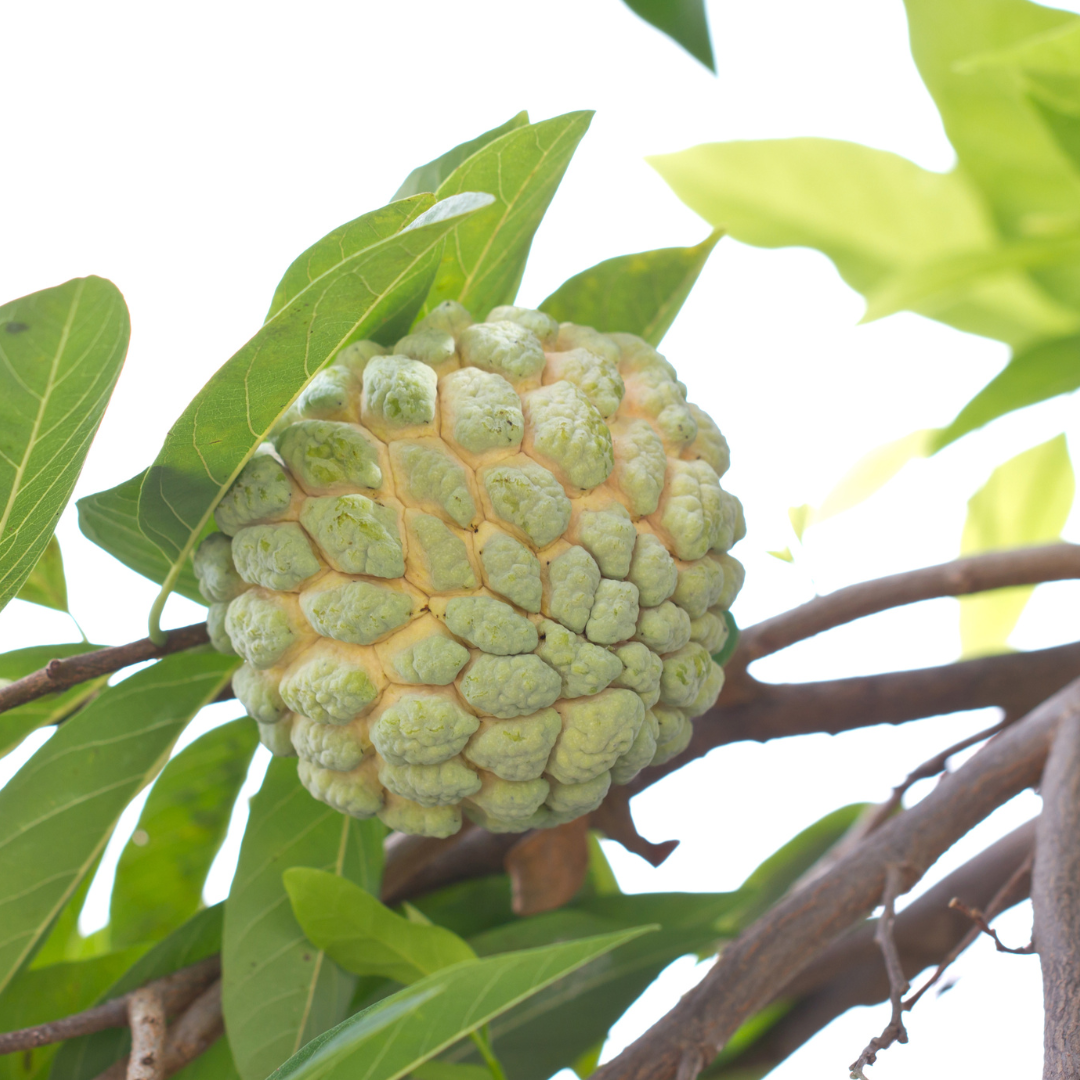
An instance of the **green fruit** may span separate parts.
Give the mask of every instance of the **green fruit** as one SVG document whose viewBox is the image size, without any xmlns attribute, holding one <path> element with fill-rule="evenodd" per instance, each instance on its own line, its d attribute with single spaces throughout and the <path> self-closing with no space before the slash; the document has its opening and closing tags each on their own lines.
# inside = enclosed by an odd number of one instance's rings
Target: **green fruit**
<svg viewBox="0 0 1080 1080">
<path fill-rule="evenodd" d="M 728 446 L 711 418 L 690 403 L 669 362 L 638 337 L 563 324 L 540 312 L 505 305 L 477 324 L 459 303 L 442 303 L 389 350 L 367 342 L 351 343 L 308 387 L 222 500 L 215 517 L 219 527 L 195 553 L 195 570 L 211 610 L 212 641 L 245 659 L 233 685 L 273 753 L 298 755 L 300 779 L 313 795 L 346 814 L 379 818 L 391 829 L 441 838 L 459 830 L 463 815 L 496 833 L 554 826 L 596 809 L 612 783 L 628 783 L 640 769 L 683 751 L 692 735 L 691 719 L 713 707 L 724 673 L 710 657 L 728 638 L 727 609 L 742 585 L 742 566 L 726 552 L 744 531 L 741 507 L 718 483 L 728 464 Z"/>
</svg>

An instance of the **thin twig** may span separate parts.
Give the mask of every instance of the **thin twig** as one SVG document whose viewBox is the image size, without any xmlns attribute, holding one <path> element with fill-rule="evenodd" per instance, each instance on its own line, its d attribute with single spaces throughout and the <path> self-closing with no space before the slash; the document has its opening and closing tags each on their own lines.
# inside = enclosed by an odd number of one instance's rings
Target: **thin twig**
<svg viewBox="0 0 1080 1080">
<path fill-rule="evenodd" d="M 1002 943 L 996 932 L 989 924 L 986 916 L 979 909 L 970 907 L 965 904 L 957 898 L 953 898 L 950 902 L 949 907 L 959 911 L 973 922 L 978 931 L 990 937 L 994 940 L 998 952 L 1019 955 L 1029 955 L 1035 953 L 1035 947 L 1033 942 L 1021 947 L 1009 947 Z"/>
<path fill-rule="evenodd" d="M 126 994 L 102 1004 L 61 1019 L 0 1035 L 0 1055 L 27 1050 L 108 1029 L 128 1026 L 128 1009 L 132 994 Z M 220 972 L 220 956 L 214 955 L 148 984 L 146 988 L 152 988 L 161 996 L 167 1017 L 182 1011 L 218 977 Z"/>
<path fill-rule="evenodd" d="M 1043 546 L 984 554 L 848 586 L 744 630 L 732 663 L 743 666 L 825 631 L 875 613 L 929 599 L 965 595 L 1010 586 L 1080 578 L 1080 545 L 1050 544 Z"/>
<path fill-rule="evenodd" d="M 820 879 L 784 898 L 722 951 L 718 960 L 703 981 L 685 995 L 671 1011 L 616 1058 L 596 1071 L 593 1080 L 673 1080 L 685 1048 L 709 1047 L 715 1055 L 745 1020 L 765 1006 L 777 992 L 836 938 L 871 911 L 884 889 L 887 865 L 903 866 L 903 888 L 909 888 L 944 851 L 996 808 L 1039 780 L 1051 742 L 1063 718 L 1080 715 L 1080 678 L 983 747 L 959 769 L 945 777 L 927 797 L 901 815 L 896 816 Z"/>
<path fill-rule="evenodd" d="M 130 995 L 128 1005 L 128 1021 L 131 1032 L 132 1048 L 126 1070 L 126 1080 L 163 1080 L 164 1073 L 165 1011 L 160 994 L 153 987 L 145 987 L 135 991 Z"/>
<path fill-rule="evenodd" d="M 983 917 L 988 924 L 999 914 L 1028 897 L 1030 890 L 1033 856 L 1032 852 L 1017 868 L 992 899 L 987 907 Z M 929 979 L 905 1003 L 905 1010 L 911 1010 L 926 992 L 937 983 L 948 968 L 979 936 L 981 929 L 978 925 L 972 927 L 942 959 Z M 953 896 L 948 905 L 950 910 L 959 910 L 966 915 L 969 910 Z"/>
<path fill-rule="evenodd" d="M 80 683 L 113 673 L 131 665 L 160 657 L 207 643 L 209 639 L 205 622 L 170 631 L 164 646 L 156 646 L 148 637 L 125 645 L 99 649 L 62 659 L 53 659 L 43 668 L 9 684 L 0 689 L 0 713 L 50 693 L 63 690 Z"/>
<path fill-rule="evenodd" d="M 882 898 L 883 912 L 877 924 L 874 937 L 883 957 L 889 980 L 890 992 L 891 1016 L 881 1035 L 873 1038 L 857 1059 L 849 1068 L 852 1080 L 866 1080 L 863 1068 L 874 1063 L 879 1052 L 891 1046 L 894 1042 L 907 1043 L 908 1035 L 903 1022 L 903 999 L 909 988 L 909 984 L 904 972 L 894 936 L 896 916 L 895 906 L 896 900 L 902 889 L 904 878 L 899 865 L 891 864 L 887 867 L 885 886 Z"/>
</svg>

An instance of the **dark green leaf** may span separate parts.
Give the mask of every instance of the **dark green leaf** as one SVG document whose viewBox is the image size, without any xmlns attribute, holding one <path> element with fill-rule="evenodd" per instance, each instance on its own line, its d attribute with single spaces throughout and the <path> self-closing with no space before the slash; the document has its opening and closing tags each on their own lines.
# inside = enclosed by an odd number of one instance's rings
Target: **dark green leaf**
<svg viewBox="0 0 1080 1080">
<path fill-rule="evenodd" d="M 199 913 L 140 958 L 97 999 L 102 1002 L 123 995 L 149 981 L 160 978 L 216 953 L 221 947 L 223 905 L 218 904 Z M 67 1041 L 61 1048 L 50 1075 L 53 1080 L 92 1080 L 113 1063 L 130 1052 L 130 1037 L 127 1029 L 112 1029 Z"/>
<path fill-rule="evenodd" d="M 704 0 L 625 0 L 627 6 L 646 21 L 668 36 L 711 71 L 716 71 Z"/>
<path fill-rule="evenodd" d="M 723 933 L 735 934 L 755 920 L 785 894 L 791 886 L 822 858 L 847 832 L 867 808 L 867 804 L 850 804 L 828 814 L 801 832 L 762 863 L 744 882 L 741 891 L 750 900 L 717 923 Z"/>
<path fill-rule="evenodd" d="M 728 627 L 728 636 L 720 651 L 712 656 L 713 660 L 722 667 L 730 660 L 738 646 L 740 635 L 740 631 L 734 618 L 730 611 L 725 611 L 723 615 Z"/>
<path fill-rule="evenodd" d="M 295 865 L 326 870 L 346 877 L 376 896 L 379 890 L 384 829 L 376 819 L 362 822 L 342 815 L 312 798 L 299 782 L 294 761 L 277 758 L 272 761 L 261 789 L 253 800 L 233 885 L 226 906 L 223 958 L 223 1008 L 234 1059 L 242 1080 L 261 1080 L 313 1038 L 342 1020 L 346 1016 L 356 980 L 308 942 L 292 913 L 281 875 Z"/>
<path fill-rule="evenodd" d="M 35 567 L 15 596 L 19 599 L 69 613 L 66 582 L 60 545 L 54 534 L 49 540 L 41 554 Z"/>
<path fill-rule="evenodd" d="M 438 1060 L 431 1060 L 413 1069 L 410 1075 L 416 1080 L 491 1080 L 491 1073 L 486 1067 L 455 1064 Z"/>
<path fill-rule="evenodd" d="M 432 161 L 413 170 L 393 196 L 393 200 L 399 200 L 424 192 L 436 192 L 441 184 L 460 164 L 489 143 L 510 131 L 529 124 L 529 115 L 523 110 L 502 125 L 459 145 Z"/>
<path fill-rule="evenodd" d="M 81 684 L 61 693 L 50 694 L 0 714 L 0 758 L 10 752 L 31 732 L 41 727 L 56 723 L 74 711 L 84 702 L 93 696 L 105 682 L 105 677 Z M 58 645 L 34 646 L 0 655 L 0 680 L 14 681 L 42 668 L 53 658 L 62 658 L 93 650 L 96 646 L 86 643 L 70 643 Z"/>
<path fill-rule="evenodd" d="M 1007 413 L 1080 388 L 1080 335 L 1041 344 L 1015 355 L 1004 369 L 965 406 L 951 423 L 935 436 L 933 445 L 936 452 L 968 433 Z"/>
<path fill-rule="evenodd" d="M 96 276 L 72 280 L 0 306 L 0 492 L 4 493 L 0 507 L 0 610 L 19 590 L 40 558 L 68 501 L 126 355 L 130 326 L 124 298 L 112 283 Z"/>
<path fill-rule="evenodd" d="M 227 1038 L 222 1036 L 209 1048 L 178 1073 L 174 1074 L 172 1080 L 241 1080 L 235 1066 Z"/>
<path fill-rule="evenodd" d="M 233 807 L 258 743 L 257 727 L 249 718 L 241 718 L 207 732 L 171 759 L 153 786 L 133 834 L 120 856 L 110 906 L 111 941 L 115 947 L 162 939 L 189 918 L 201 907 L 201 895 L 207 873 L 226 834 Z"/>
<path fill-rule="evenodd" d="M 818 249 L 831 259 L 846 282 L 864 294 L 896 274 L 954 256 L 980 255 L 1000 247 L 1000 234 L 986 212 L 982 197 L 964 172 L 934 173 L 892 153 L 837 140 L 797 138 L 708 144 L 648 159 L 681 199 L 716 228 L 722 229 L 739 241 L 763 247 L 803 246 Z M 1080 317 L 1053 300 L 1020 271 L 1013 271 L 974 281 L 957 295 L 933 298 L 914 307 L 916 311 L 967 331 L 995 337 L 1021 347 L 1039 339 L 1076 332 Z"/>
<path fill-rule="evenodd" d="M 539 306 L 558 320 L 586 325 L 605 332 L 623 331 L 636 334 L 655 346 L 659 344 L 683 305 L 713 248 L 724 233 L 717 229 L 699 245 L 687 248 L 666 248 L 608 259 L 570 278 Z"/>
<path fill-rule="evenodd" d="M 139 958 L 143 950 L 136 948 L 81 961 L 60 963 L 25 971 L 16 978 L 0 998 L 0 1031 L 11 1031 L 53 1021 L 89 1008 L 112 983 Z M 37 1048 L 31 1051 L 0 1056 L 0 1080 L 26 1080 L 46 1076 L 58 1046 L 51 1045 Z"/>
<path fill-rule="evenodd" d="M 744 894 L 672 894 L 598 896 L 563 910 L 517 921 L 470 939 L 478 954 L 485 956 L 544 943 L 578 938 L 643 923 L 659 923 L 660 931 L 623 945 L 496 1020 L 490 1029 L 494 1044 L 508 1074 L 516 1080 L 544 1080 L 563 1067 L 568 1067 L 606 1035 L 611 1026 L 667 965 L 682 956 L 709 948 L 717 939 L 716 920 L 748 899 Z M 448 1061 L 478 1060 L 472 1047 L 462 1043 L 446 1054 Z"/>
<path fill-rule="evenodd" d="M 284 882 L 294 914 L 308 939 L 345 970 L 361 976 L 376 976 L 408 984 L 458 962 L 475 958 L 475 953 L 460 937 L 444 927 L 415 922 L 394 913 L 376 898 L 356 885 L 334 874 L 305 867 L 295 867 L 284 872 Z"/>
<path fill-rule="evenodd" d="M 510 878 L 503 873 L 456 883 L 415 899 L 411 902 L 431 921 L 467 938 L 494 927 L 516 920 L 511 905 L 512 900 Z"/>
<path fill-rule="evenodd" d="M 374 333 L 390 324 L 406 326 L 427 293 L 439 263 L 444 238 L 463 218 L 492 203 L 489 196 L 462 192 L 455 201 L 447 200 L 411 222 L 397 234 L 356 250 L 339 250 L 332 266 L 315 259 L 322 273 L 289 300 L 258 333 L 217 371 L 168 432 L 162 449 L 149 471 L 139 496 L 138 522 L 143 534 L 157 545 L 171 568 L 151 615 L 151 634 L 159 633 L 160 608 L 209 522 L 214 506 L 296 396 L 345 343 Z M 344 236 L 362 242 L 372 234 L 355 221 Z M 416 210 L 430 203 L 431 196 L 416 196 Z"/>
<path fill-rule="evenodd" d="M 139 494 L 148 469 L 115 487 L 84 497 L 77 502 L 80 529 L 86 537 L 131 569 L 160 585 L 173 569 L 172 564 L 157 545 L 147 539 L 139 524 L 138 515 Z M 175 591 L 199 604 L 206 604 L 198 589 L 198 583 L 189 558 L 183 565 L 173 587 Z M 211 520 L 197 540 L 215 528 Z"/>
<path fill-rule="evenodd" d="M 0 989 L 7 986 L 40 945 L 53 922 L 103 848 L 126 804 L 162 769 L 174 741 L 191 718 L 221 690 L 237 661 L 206 650 L 171 655 L 105 691 L 57 731 L 0 792 Z"/>
<path fill-rule="evenodd" d="M 635 929 L 458 964 L 428 977 L 352 1017 L 309 1043 L 272 1075 L 273 1080 L 396 1080 L 466 1035 L 604 953 L 648 931 L 648 927 Z"/>
<path fill-rule="evenodd" d="M 486 191 L 495 197 L 495 203 L 461 224 L 446 247 L 434 283 L 423 308 L 427 312 L 446 299 L 458 300 L 478 319 L 484 319 L 493 307 L 514 301 L 535 232 L 591 119 L 592 112 L 575 112 L 515 129 L 494 140 L 463 162 L 441 185 L 437 193 L 440 200 L 467 191 Z"/>
</svg>

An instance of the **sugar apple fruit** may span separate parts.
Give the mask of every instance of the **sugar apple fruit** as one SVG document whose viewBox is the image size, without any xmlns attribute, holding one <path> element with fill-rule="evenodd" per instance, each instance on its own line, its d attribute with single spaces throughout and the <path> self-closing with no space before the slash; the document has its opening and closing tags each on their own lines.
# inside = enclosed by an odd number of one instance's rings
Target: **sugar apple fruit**
<svg viewBox="0 0 1080 1080">
<path fill-rule="evenodd" d="M 274 754 L 297 754 L 300 779 L 314 797 L 358 818 L 376 815 L 392 830 L 441 837 L 457 832 L 465 815 L 488 830 L 513 832 L 559 824 L 596 809 L 612 783 L 627 783 L 643 766 L 668 760 L 688 745 L 692 719 L 714 705 L 724 674 L 713 658 L 729 633 L 725 613 L 742 584 L 743 569 L 727 551 L 744 533 L 741 505 L 718 482 L 728 466 L 728 445 L 710 417 L 690 403 L 671 365 L 651 346 L 631 334 L 605 334 L 515 306 L 498 307 L 478 324 L 460 304 L 446 301 L 389 350 L 366 340 L 350 344 L 314 379 L 216 507 L 216 526 L 193 557 L 214 645 L 244 658 L 233 687 Z"/>
</svg>

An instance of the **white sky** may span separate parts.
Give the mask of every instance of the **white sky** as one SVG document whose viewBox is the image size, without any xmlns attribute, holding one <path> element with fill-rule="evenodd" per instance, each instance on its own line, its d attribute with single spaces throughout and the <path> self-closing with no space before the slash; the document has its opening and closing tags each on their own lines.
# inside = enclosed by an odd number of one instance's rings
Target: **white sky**
<svg viewBox="0 0 1080 1080">
<path fill-rule="evenodd" d="M 953 155 L 907 51 L 901 0 L 759 0 L 758 4 L 709 3 L 720 76 L 715 78 L 614 0 L 343 2 L 95 3 L 41 2 L 6 9 L 0 95 L 5 102 L 1 297 L 7 299 L 90 272 L 109 276 L 125 292 L 134 330 L 124 373 L 75 495 L 115 485 L 151 461 L 169 424 L 217 366 L 258 329 L 279 275 L 297 253 L 337 224 L 385 202 L 411 168 L 527 107 L 535 120 L 583 107 L 598 113 L 537 238 L 519 302 L 536 304 L 568 276 L 613 254 L 698 241 L 708 228 L 679 203 L 642 159 L 705 141 L 807 135 L 847 138 L 902 153 L 928 168 L 948 169 Z M 857 328 L 863 305 L 822 256 L 804 250 L 765 252 L 722 241 L 664 346 L 697 401 L 714 414 L 734 448 L 727 484 L 745 502 L 750 534 L 737 551 L 750 575 L 735 612 L 744 625 L 844 584 L 953 557 L 958 550 L 965 500 L 1000 460 L 1077 424 L 1072 400 L 1049 403 L 962 441 L 933 461 L 911 464 L 880 497 L 809 534 L 807 567 L 787 567 L 764 553 L 789 543 L 786 507 L 820 499 L 857 456 L 882 441 L 946 421 L 1005 362 L 1005 349 L 906 314 Z M 912 766 L 989 721 L 985 715 L 966 715 L 844 735 L 726 747 L 637 799 L 634 812 L 645 835 L 684 841 L 660 871 L 615 848 L 611 858 L 627 890 L 732 889 L 766 855 L 823 813 L 853 800 L 879 800 Z M 955 966 L 960 982 L 945 998 L 924 1000 L 910 1019 L 911 1043 L 884 1054 L 872 1076 L 1035 1075 L 1042 1055 L 1038 961 L 997 955 L 985 939 Z M 946 662 L 959 652 L 956 604 L 939 600 L 838 631 L 760 664 L 756 674 L 774 680 L 815 679 Z M 155 589 L 82 539 L 70 510 L 59 526 L 74 611 L 92 640 L 110 643 L 141 637 Z M 838 1077 L 887 1018 L 880 1008 L 850 1013 L 773 1073 L 777 1080 Z M 1040 587 L 1012 640 L 1021 649 L 1068 641 L 1080 585 Z M 613 1034 L 609 1055 L 672 1004 L 704 971 L 685 959 L 672 967 Z M 68 619 L 16 601 L 0 617 L 0 649 L 72 638 Z M 1039 809 L 1030 793 L 1006 807 L 947 855 L 926 881 L 933 880 Z M 1000 920 L 1006 940 L 1027 940 L 1029 908 Z M 164 624 L 180 625 L 200 618 L 196 605 L 173 598 Z M 108 877 L 95 886 L 86 925 L 102 921 Z M 219 860 L 212 890 L 225 888 L 236 843 Z M 220 706 L 212 723 L 234 715 L 235 706 Z"/>
</svg>

